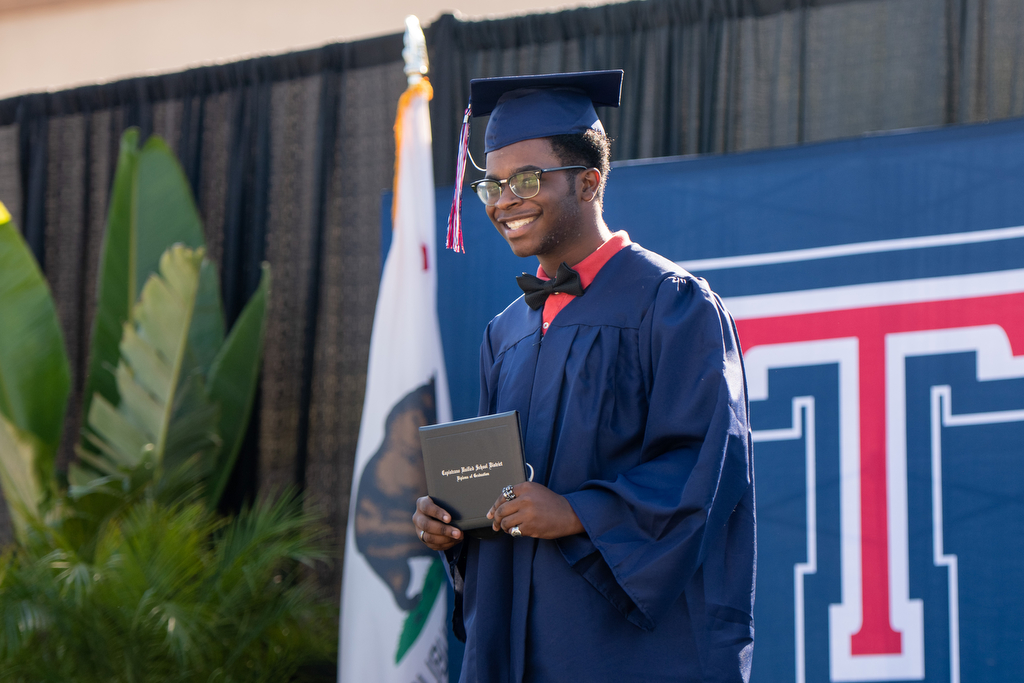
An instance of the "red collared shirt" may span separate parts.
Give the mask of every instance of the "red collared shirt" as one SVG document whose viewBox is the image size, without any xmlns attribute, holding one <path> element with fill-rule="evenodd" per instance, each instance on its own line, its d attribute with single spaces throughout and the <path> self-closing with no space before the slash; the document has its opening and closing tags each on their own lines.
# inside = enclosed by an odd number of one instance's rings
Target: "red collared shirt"
<svg viewBox="0 0 1024 683">
<path fill-rule="evenodd" d="M 613 234 L 611 238 L 583 260 L 572 267 L 580 276 L 582 286 L 585 290 L 592 282 L 602 267 L 621 249 L 632 243 L 626 231 L 622 230 Z M 576 297 L 568 293 L 556 292 L 549 295 L 545 302 L 542 318 L 542 333 L 546 333 L 550 324 L 561 310 Z M 536 276 L 544 281 L 550 279 L 539 265 Z"/>
</svg>

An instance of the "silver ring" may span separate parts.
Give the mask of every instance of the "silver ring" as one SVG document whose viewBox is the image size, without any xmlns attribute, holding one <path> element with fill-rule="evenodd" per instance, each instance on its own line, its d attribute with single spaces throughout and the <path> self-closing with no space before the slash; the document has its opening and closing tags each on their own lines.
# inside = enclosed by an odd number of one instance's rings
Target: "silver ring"
<svg viewBox="0 0 1024 683">
<path fill-rule="evenodd" d="M 510 501 L 516 498 L 512 485 L 506 485 L 502 490 L 502 494 L 506 501 Z"/>
<path fill-rule="evenodd" d="M 509 531 L 509 535 L 515 538 L 522 536 L 522 533 L 518 525 L 512 527 Z"/>
<path fill-rule="evenodd" d="M 425 530 L 421 529 L 419 533 L 419 537 L 422 542 Z"/>
</svg>

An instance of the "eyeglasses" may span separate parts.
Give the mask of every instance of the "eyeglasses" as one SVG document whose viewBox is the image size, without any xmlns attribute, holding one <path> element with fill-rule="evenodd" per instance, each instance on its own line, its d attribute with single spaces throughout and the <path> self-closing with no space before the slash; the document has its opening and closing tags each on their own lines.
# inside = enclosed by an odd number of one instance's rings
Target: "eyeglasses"
<svg viewBox="0 0 1024 683">
<path fill-rule="evenodd" d="M 529 199 L 534 197 L 539 193 L 541 176 L 545 173 L 557 171 L 578 169 L 587 170 L 587 166 L 576 165 L 524 171 L 515 174 L 504 180 L 483 179 L 470 183 L 471 187 L 483 203 L 488 206 L 495 206 L 500 199 L 504 184 L 508 184 L 510 190 L 518 197 L 524 199 Z"/>
</svg>

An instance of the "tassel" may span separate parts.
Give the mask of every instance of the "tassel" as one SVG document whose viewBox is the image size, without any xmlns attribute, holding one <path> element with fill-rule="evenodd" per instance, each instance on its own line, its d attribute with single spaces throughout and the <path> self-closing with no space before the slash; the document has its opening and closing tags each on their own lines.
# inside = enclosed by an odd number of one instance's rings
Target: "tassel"
<svg viewBox="0 0 1024 683">
<path fill-rule="evenodd" d="M 463 238 L 461 222 L 462 194 L 468 151 L 472 104 L 466 108 L 460 135 L 460 142 L 457 160 L 456 176 L 453 201 L 448 220 L 448 227 L 446 243 L 446 248 L 459 252 L 465 253 L 463 242 Z"/>
</svg>

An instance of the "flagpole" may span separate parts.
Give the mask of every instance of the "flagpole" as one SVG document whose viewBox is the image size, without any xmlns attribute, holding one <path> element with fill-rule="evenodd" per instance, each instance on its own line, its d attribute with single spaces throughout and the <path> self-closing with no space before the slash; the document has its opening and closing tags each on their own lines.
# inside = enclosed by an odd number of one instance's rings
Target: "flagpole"
<svg viewBox="0 0 1024 683">
<path fill-rule="evenodd" d="M 343 683 L 408 683 L 412 681 L 443 683 L 447 680 L 447 581 L 441 557 L 421 543 L 411 522 L 417 497 L 427 494 L 417 427 L 451 420 L 451 409 L 437 313 L 437 271 L 436 220 L 429 111 L 432 88 L 426 76 L 428 64 L 425 38 L 416 17 L 407 17 L 404 52 L 408 86 L 399 100 L 395 122 L 396 156 L 392 218 L 393 237 L 383 268 L 371 335 L 364 403 L 355 455 L 344 560 L 339 641 L 338 679 Z"/>
<path fill-rule="evenodd" d="M 409 14 L 406 18 L 406 29 L 404 37 L 404 48 L 402 53 L 405 64 L 404 72 L 407 76 L 408 85 L 412 86 L 418 83 L 429 72 L 429 62 L 425 37 L 417 17 Z"/>
</svg>

